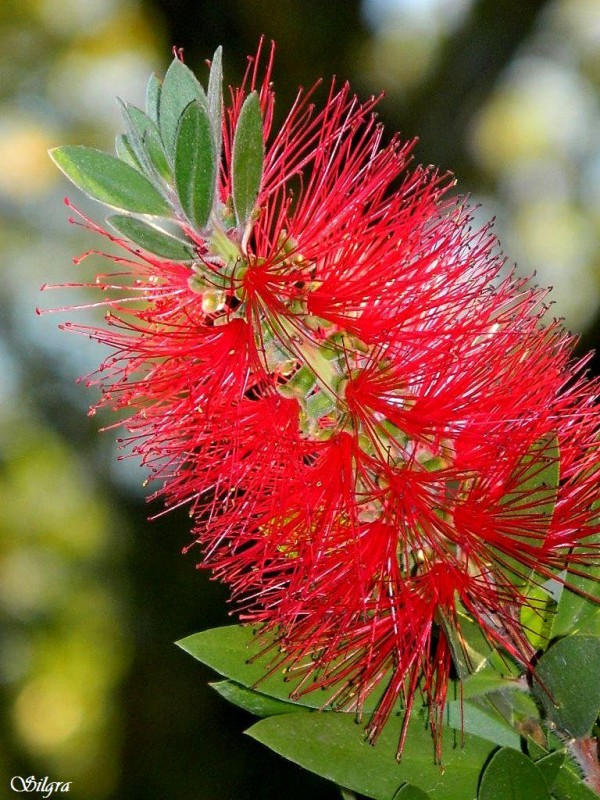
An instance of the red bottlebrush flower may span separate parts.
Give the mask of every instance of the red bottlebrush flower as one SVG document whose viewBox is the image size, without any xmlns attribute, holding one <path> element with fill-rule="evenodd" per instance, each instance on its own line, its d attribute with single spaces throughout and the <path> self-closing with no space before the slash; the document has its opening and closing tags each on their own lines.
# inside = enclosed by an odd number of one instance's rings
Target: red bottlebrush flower
<svg viewBox="0 0 600 800">
<path fill-rule="evenodd" d="M 545 293 L 504 272 L 491 231 L 473 231 L 468 206 L 446 195 L 452 181 L 430 168 L 408 169 L 410 146 L 395 138 L 384 146 L 371 101 L 361 104 L 346 86 L 331 89 L 322 112 L 301 92 L 278 132 L 273 132 L 272 50 L 262 82 L 258 77 L 260 53 L 251 61 L 242 88 L 230 90 L 229 106 L 221 110 L 219 50 L 205 92 L 177 58 L 162 83 L 150 81 L 148 115 L 127 110 L 128 134 L 119 144 L 122 167 L 84 148 L 56 150 L 55 161 L 87 193 L 128 212 L 110 220 L 119 237 L 83 221 L 127 251 L 114 259 L 119 272 L 97 277 L 94 285 L 105 291 L 106 328 L 78 327 L 114 351 L 89 382 L 102 387 L 101 404 L 127 410 L 127 441 L 156 481 L 168 507 L 189 503 L 204 564 L 230 587 L 244 620 L 261 625 L 286 647 L 281 660 L 306 676 L 298 691 L 335 685 L 336 703 L 360 708 L 377 686 L 383 695 L 368 730 L 374 740 L 399 698 L 406 708 L 400 748 L 417 691 L 422 691 L 429 702 L 432 728 L 437 736 L 462 617 L 479 626 L 487 640 L 527 666 L 533 653 L 518 616 L 529 602 L 527 588 L 575 564 L 596 562 L 598 483 L 598 387 L 571 358 L 572 340 L 556 323 L 543 323 Z M 103 183 L 100 166 L 129 183 L 129 194 Z"/>
</svg>

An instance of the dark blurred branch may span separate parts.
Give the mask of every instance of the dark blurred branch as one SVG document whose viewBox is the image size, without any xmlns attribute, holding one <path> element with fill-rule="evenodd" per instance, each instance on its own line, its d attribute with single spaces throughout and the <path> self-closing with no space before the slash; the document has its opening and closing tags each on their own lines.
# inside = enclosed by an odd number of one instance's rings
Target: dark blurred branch
<svg viewBox="0 0 600 800">
<path fill-rule="evenodd" d="M 426 151 L 427 160 L 453 171 L 461 179 L 472 177 L 466 143 L 472 119 L 492 91 L 499 77 L 518 49 L 532 32 L 540 14 L 550 0 L 478 0 L 466 22 L 444 46 L 435 71 L 419 91 L 402 119 L 402 129 L 407 136 L 418 135 L 421 141 L 421 150 Z"/>
<path fill-rule="evenodd" d="M 600 376 L 600 313 L 598 313 L 591 324 L 582 335 L 577 348 L 577 353 L 580 357 L 586 355 L 590 350 L 594 351 L 588 365 L 589 370 L 595 375 Z"/>
<path fill-rule="evenodd" d="M 298 84 L 309 85 L 317 78 L 336 74 L 341 78 L 357 79 L 357 64 L 361 63 L 360 48 L 369 36 L 362 18 L 360 0 L 307 0 L 285 3 L 275 0 L 222 0 L 218 4 L 194 0 L 146 0 L 150 12 L 155 14 L 168 42 L 185 48 L 187 61 L 196 69 L 220 42 L 226 44 L 226 62 L 237 72 L 245 61 L 245 55 L 254 51 L 261 33 L 278 43 L 276 76 L 282 76 L 278 89 L 278 108 L 285 109 Z M 540 14 L 551 0 L 477 0 L 464 25 L 442 47 L 435 70 L 414 95 L 408 107 L 401 110 L 384 102 L 381 108 L 382 116 L 391 130 L 402 130 L 407 137 L 420 136 L 419 157 L 453 171 L 463 180 L 471 180 L 474 176 L 466 144 L 471 121 L 494 87 L 501 73 L 533 30 Z"/>
<path fill-rule="evenodd" d="M 196 70 L 203 60 L 210 57 L 219 44 L 223 44 L 227 81 L 233 83 L 238 80 L 245 66 L 247 55 L 255 52 L 261 35 L 277 44 L 276 74 L 278 110 L 285 111 L 300 85 L 312 85 L 320 76 L 328 80 L 334 73 L 344 78 L 352 77 L 358 48 L 368 34 L 360 15 L 361 0 L 306 0 L 283 3 L 279 0 L 220 0 L 216 3 L 199 0 L 145 0 L 149 13 L 157 17 L 167 42 L 184 48 L 186 61 Z"/>
</svg>

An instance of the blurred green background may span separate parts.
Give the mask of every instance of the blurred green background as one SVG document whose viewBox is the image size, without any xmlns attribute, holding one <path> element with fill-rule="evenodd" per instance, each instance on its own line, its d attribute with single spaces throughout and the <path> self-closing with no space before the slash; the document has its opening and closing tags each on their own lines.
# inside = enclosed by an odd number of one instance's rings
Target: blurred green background
<svg viewBox="0 0 600 800">
<path fill-rule="evenodd" d="M 34 308 L 73 304 L 82 298 L 61 290 L 39 295 L 40 284 L 91 278 L 95 264 L 72 265 L 71 257 L 99 243 L 67 223 L 64 194 L 100 219 L 102 214 L 67 185 L 45 154 L 50 146 L 78 142 L 109 150 L 120 127 L 116 94 L 140 106 L 148 73 L 165 71 L 173 45 L 185 47 L 186 61 L 194 70 L 223 43 L 227 78 L 235 83 L 262 33 L 278 42 L 275 77 L 278 113 L 283 114 L 299 84 L 310 86 L 318 76 L 348 78 L 362 98 L 386 89 L 379 111 L 389 133 L 400 129 L 406 137 L 420 136 L 416 158 L 456 172 L 461 192 L 471 193 L 482 222 L 493 215 L 508 259 L 541 284 L 554 286 L 552 314 L 565 317 L 568 327 L 582 334 L 581 352 L 598 342 L 600 328 L 600 0 L 71 0 L 2 0 L 0 7 L 0 400 L 0 797 L 13 797 L 8 783 L 15 774 L 70 782 L 72 800 L 200 800 L 204 798 L 337 798 L 334 788 L 283 762 L 240 733 L 252 720 L 229 706 L 206 686 L 211 676 L 172 644 L 178 637 L 229 621 L 225 592 L 179 552 L 188 539 L 189 522 L 184 512 L 146 522 L 159 508 L 145 505 L 141 471 L 132 460 L 118 461 L 114 432 L 96 433 L 110 419 L 85 415 L 96 396 L 74 380 L 94 368 L 102 356 L 99 346 L 56 329 L 62 318 L 88 320 L 93 311 L 36 316 Z"/>
</svg>

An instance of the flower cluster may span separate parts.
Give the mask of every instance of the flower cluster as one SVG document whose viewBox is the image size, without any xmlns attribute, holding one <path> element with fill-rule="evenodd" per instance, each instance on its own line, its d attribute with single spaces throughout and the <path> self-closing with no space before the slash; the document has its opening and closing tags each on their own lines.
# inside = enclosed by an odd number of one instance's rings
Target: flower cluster
<svg viewBox="0 0 600 800">
<path fill-rule="evenodd" d="M 508 273 L 489 228 L 474 230 L 468 205 L 449 196 L 452 180 L 433 169 L 409 165 L 411 146 L 394 137 L 387 145 L 373 112 L 374 99 L 361 104 L 346 86 L 331 88 L 321 112 L 312 105 L 312 92 L 300 93 L 278 131 L 273 130 L 272 50 L 260 78 L 261 50 L 222 108 L 220 50 L 215 55 L 206 92 L 177 55 L 163 81 L 150 79 L 147 112 L 124 105 L 127 133 L 117 141 L 118 159 L 84 148 L 58 148 L 54 160 L 75 183 L 96 198 L 125 212 L 108 218 L 115 235 L 84 219 L 84 223 L 122 248 L 113 271 L 95 278 L 107 310 L 105 327 L 69 326 L 111 347 L 112 353 L 88 381 L 102 388 L 101 404 L 128 411 L 126 441 L 149 471 L 168 507 L 188 504 L 204 565 L 229 586 L 242 618 L 275 635 L 284 664 L 304 677 L 296 692 L 329 686 L 336 704 L 359 709 L 377 687 L 382 697 L 368 727 L 373 740 L 400 698 L 406 710 L 400 749 L 415 696 L 425 695 L 436 735 L 465 619 L 518 662 L 528 664 L 534 653 L 520 619 L 521 607 L 530 603 L 529 589 L 567 568 L 598 561 L 593 539 L 600 527 L 592 509 L 598 502 L 598 388 L 571 357 L 573 341 L 556 322 L 543 322 L 545 293 Z"/>
</svg>

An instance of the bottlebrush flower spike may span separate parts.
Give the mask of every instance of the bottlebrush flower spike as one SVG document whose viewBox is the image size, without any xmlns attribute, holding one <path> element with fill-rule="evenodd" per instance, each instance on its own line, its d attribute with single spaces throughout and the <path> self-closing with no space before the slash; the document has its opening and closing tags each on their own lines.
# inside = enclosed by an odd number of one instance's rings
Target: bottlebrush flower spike
<svg viewBox="0 0 600 800">
<path fill-rule="evenodd" d="M 127 132 L 117 139 L 117 159 L 89 148 L 66 147 L 53 150 L 54 161 L 80 189 L 121 212 L 108 218 L 114 235 L 77 213 L 82 223 L 122 248 L 122 256 L 107 255 L 116 267 L 90 284 L 103 292 L 105 327 L 68 326 L 109 346 L 113 353 L 87 381 L 102 388 L 101 404 L 128 411 L 125 441 L 149 471 L 168 507 L 188 504 L 205 565 L 230 587 L 244 620 L 261 625 L 282 645 L 281 662 L 305 677 L 297 692 L 331 686 L 337 705 L 360 708 L 378 685 L 383 696 L 368 728 L 373 741 L 400 698 L 406 709 L 399 750 L 418 690 L 426 696 L 437 741 L 451 668 L 457 668 L 466 620 L 480 628 L 487 640 L 526 666 L 534 654 L 518 614 L 535 586 L 570 566 L 597 564 L 598 454 L 598 386 L 571 357 L 573 339 L 555 322 L 543 322 L 545 293 L 505 272 L 490 229 L 472 230 L 469 206 L 446 195 L 453 182 L 432 168 L 408 168 L 411 145 L 394 138 L 387 146 L 373 113 L 374 99 L 361 104 L 346 86 L 332 87 L 322 111 L 314 110 L 310 93 L 300 93 L 278 132 L 273 130 L 272 48 L 260 79 L 261 47 L 223 108 L 220 49 L 215 55 L 206 92 L 177 55 L 162 82 L 151 77 L 146 112 L 123 104 Z"/>
</svg>

